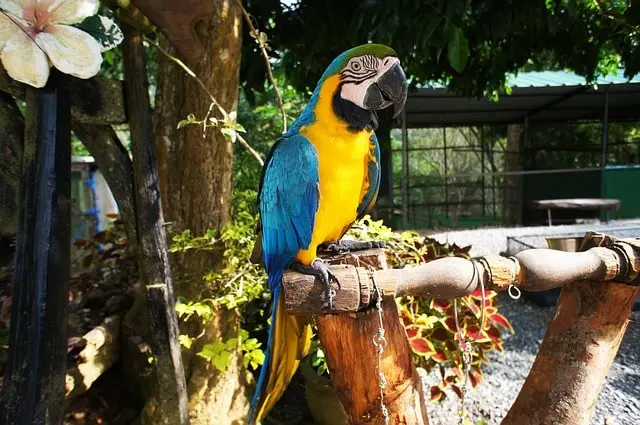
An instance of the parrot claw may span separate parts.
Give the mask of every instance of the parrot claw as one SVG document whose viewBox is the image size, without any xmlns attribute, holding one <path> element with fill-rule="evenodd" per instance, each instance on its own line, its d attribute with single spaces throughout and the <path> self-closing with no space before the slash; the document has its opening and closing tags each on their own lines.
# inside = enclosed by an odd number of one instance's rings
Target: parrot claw
<svg viewBox="0 0 640 425">
<path fill-rule="evenodd" d="M 331 282 L 335 282 L 340 290 L 340 284 L 336 276 L 331 272 L 329 263 L 319 258 L 315 258 L 312 262 L 310 266 L 304 265 L 300 263 L 293 263 L 291 266 L 292 269 L 300 273 L 315 276 L 322 281 L 326 288 L 329 311 L 333 310 L 333 302 L 334 290 L 332 289 Z"/>
<path fill-rule="evenodd" d="M 383 241 L 367 241 L 345 240 L 340 240 L 342 241 L 331 242 L 320 245 L 320 249 L 326 252 L 334 253 L 336 254 L 348 252 L 359 251 L 376 248 L 384 248 L 388 245 Z"/>
</svg>

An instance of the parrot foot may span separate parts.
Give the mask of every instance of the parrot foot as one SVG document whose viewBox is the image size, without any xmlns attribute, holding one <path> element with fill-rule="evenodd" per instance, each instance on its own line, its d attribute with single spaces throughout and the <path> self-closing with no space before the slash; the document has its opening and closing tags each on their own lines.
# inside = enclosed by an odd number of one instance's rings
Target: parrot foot
<svg viewBox="0 0 640 425">
<path fill-rule="evenodd" d="M 291 264 L 291 269 L 300 273 L 315 276 L 322 281 L 326 288 L 327 294 L 328 306 L 330 311 L 333 310 L 333 301 L 334 291 L 331 286 L 331 282 L 335 282 L 340 290 L 340 284 L 336 276 L 331 272 L 329 263 L 319 258 L 315 258 L 312 262 L 310 266 L 295 262 Z"/>
<path fill-rule="evenodd" d="M 376 248 L 383 248 L 387 246 L 386 242 L 382 241 L 367 241 L 345 240 L 340 240 L 342 241 L 330 242 L 322 244 L 319 248 L 323 251 L 337 254 L 347 252 L 359 251 Z"/>
</svg>

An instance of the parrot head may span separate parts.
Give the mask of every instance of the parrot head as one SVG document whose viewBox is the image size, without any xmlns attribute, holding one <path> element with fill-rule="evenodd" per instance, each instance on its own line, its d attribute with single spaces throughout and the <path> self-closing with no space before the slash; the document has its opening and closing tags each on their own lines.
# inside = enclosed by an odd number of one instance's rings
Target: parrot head
<svg viewBox="0 0 640 425">
<path fill-rule="evenodd" d="M 395 51 L 389 47 L 379 44 L 365 44 L 350 49 L 339 55 L 329 66 L 323 75 L 322 80 L 332 77 L 339 76 L 339 83 L 334 94 L 334 108 L 339 115 L 349 114 L 349 109 L 353 109 L 353 105 L 359 109 L 373 112 L 393 106 L 394 112 L 394 118 L 400 113 L 407 99 L 408 85 L 405 74 Z"/>
</svg>

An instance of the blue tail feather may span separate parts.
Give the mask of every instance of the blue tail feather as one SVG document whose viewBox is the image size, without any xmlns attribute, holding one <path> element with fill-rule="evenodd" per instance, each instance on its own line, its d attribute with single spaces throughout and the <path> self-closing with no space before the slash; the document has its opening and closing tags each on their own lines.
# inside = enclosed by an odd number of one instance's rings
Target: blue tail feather
<svg viewBox="0 0 640 425">
<path fill-rule="evenodd" d="M 277 308 L 280 292 L 280 282 L 285 271 L 279 271 L 269 275 L 268 280 L 269 287 L 272 288 L 272 304 L 271 323 L 269 327 L 267 346 L 263 363 L 251 403 L 249 417 L 249 424 L 254 424 L 255 418 L 257 413 L 256 410 L 259 401 L 262 394 L 262 390 L 266 383 L 266 378 L 269 374 L 271 358 L 271 350 L 273 334 L 277 312 Z"/>
</svg>

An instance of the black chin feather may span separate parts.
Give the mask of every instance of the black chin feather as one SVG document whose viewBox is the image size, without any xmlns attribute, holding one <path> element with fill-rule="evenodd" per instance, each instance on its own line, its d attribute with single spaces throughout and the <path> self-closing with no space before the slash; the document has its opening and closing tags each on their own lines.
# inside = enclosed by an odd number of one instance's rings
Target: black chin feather
<svg viewBox="0 0 640 425">
<path fill-rule="evenodd" d="M 347 123 L 349 130 L 356 132 L 364 130 L 376 130 L 378 126 L 378 121 L 375 113 L 371 111 L 363 109 L 351 102 L 340 97 L 341 87 L 340 85 L 333 96 L 332 102 L 334 112 L 336 116 Z"/>
</svg>

